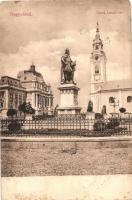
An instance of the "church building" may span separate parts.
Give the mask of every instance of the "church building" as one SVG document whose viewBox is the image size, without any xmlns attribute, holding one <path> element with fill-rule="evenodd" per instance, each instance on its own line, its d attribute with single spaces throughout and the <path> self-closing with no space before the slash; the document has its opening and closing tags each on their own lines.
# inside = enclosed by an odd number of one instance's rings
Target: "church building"
<svg viewBox="0 0 132 200">
<path fill-rule="evenodd" d="M 98 22 L 97 24 L 96 33 L 95 37 L 93 41 L 93 49 L 91 55 L 90 61 L 91 67 L 91 89 L 90 96 L 91 100 L 93 103 L 93 111 L 96 113 L 101 113 L 103 108 L 104 109 L 105 109 L 107 114 L 112 113 L 120 113 L 119 109 L 123 107 L 124 108 L 125 108 L 127 113 L 132 113 L 132 79 L 130 80 L 125 79 L 123 80 L 116 80 L 108 81 L 106 75 L 106 68 L 107 60 L 106 55 L 103 49 L 103 42 L 100 37 L 99 28 Z"/>
</svg>

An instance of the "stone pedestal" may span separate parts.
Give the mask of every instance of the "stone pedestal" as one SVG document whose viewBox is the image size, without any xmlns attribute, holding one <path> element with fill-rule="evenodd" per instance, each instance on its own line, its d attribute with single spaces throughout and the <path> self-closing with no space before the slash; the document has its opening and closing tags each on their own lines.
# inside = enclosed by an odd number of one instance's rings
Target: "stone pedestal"
<svg viewBox="0 0 132 200">
<path fill-rule="evenodd" d="M 88 119 L 91 120 L 89 119 L 94 120 L 95 118 L 95 113 L 93 112 L 87 112 L 86 115 L 86 119 Z"/>
<path fill-rule="evenodd" d="M 81 110 L 81 107 L 78 106 L 78 91 L 80 90 L 76 85 L 75 83 L 70 83 L 66 84 L 60 84 L 62 85 L 58 88 L 60 91 L 60 104 L 58 108 L 57 107 L 58 113 L 59 114 L 79 114 Z"/>
</svg>

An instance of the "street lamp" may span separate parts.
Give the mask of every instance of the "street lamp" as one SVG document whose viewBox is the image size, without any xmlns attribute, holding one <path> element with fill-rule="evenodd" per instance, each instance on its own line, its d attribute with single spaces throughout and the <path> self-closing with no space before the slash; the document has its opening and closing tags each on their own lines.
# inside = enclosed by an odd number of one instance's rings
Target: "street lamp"
<svg viewBox="0 0 132 200">
<path fill-rule="evenodd" d="M 114 110 L 114 114 L 115 113 L 115 109 L 118 105 L 119 107 L 119 100 L 118 100 L 114 97 L 110 97 L 109 102 L 110 102 L 110 106 L 113 106 Z"/>
</svg>

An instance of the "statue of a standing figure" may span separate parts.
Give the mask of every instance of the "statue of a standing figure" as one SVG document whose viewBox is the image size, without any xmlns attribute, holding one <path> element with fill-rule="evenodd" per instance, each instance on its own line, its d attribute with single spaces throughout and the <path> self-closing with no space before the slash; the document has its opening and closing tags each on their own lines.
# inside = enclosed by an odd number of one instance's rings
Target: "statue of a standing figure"
<svg viewBox="0 0 132 200">
<path fill-rule="evenodd" d="M 61 58 L 61 83 L 72 83 L 70 82 L 74 83 L 74 74 L 75 70 L 76 62 L 71 60 L 70 53 L 69 49 L 66 49 L 64 54 Z"/>
<path fill-rule="evenodd" d="M 93 102 L 90 100 L 89 99 L 87 110 L 87 112 L 93 112 Z"/>
</svg>

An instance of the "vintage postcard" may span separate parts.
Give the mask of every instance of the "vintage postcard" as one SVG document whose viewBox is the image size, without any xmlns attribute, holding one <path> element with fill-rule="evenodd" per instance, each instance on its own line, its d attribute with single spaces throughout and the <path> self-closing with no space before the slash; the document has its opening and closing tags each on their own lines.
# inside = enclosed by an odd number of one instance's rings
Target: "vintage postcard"
<svg viewBox="0 0 132 200">
<path fill-rule="evenodd" d="M 27 1 L 0 1 L 0 120 L 1 142 L 1 178 L 2 182 L 1 193 L 2 200 L 132 200 L 132 78 L 131 25 L 131 8 L 129 0 L 49 0 L 35 1 L 31 0 Z"/>
</svg>

